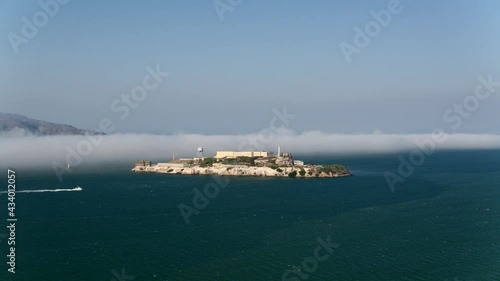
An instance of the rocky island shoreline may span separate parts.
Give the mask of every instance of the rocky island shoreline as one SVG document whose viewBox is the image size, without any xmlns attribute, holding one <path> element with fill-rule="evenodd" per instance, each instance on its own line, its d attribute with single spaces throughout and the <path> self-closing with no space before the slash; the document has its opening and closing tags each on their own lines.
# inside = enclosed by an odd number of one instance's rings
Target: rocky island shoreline
<svg viewBox="0 0 500 281">
<path fill-rule="evenodd" d="M 218 151 L 214 157 L 200 157 L 175 159 L 169 162 L 153 164 L 149 161 L 144 160 L 136 161 L 135 166 L 131 172 L 144 173 L 156 173 L 169 174 L 192 175 L 242 176 L 269 177 L 313 178 L 340 177 L 352 176 L 351 172 L 343 165 L 336 164 L 332 165 L 320 165 L 304 164 L 303 161 L 293 159 L 291 153 L 286 153 L 274 155 L 268 152 L 244 152 Z"/>
</svg>

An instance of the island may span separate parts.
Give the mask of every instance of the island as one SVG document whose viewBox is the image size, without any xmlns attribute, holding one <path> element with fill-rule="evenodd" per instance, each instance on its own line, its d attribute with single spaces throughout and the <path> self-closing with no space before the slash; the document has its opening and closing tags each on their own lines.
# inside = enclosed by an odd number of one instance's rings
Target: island
<svg viewBox="0 0 500 281">
<path fill-rule="evenodd" d="M 265 151 L 217 151 L 216 155 L 212 157 L 203 157 L 203 148 L 199 147 L 197 157 L 175 159 L 175 153 L 171 161 L 162 163 L 152 164 L 151 161 L 143 160 L 136 161 L 135 166 L 131 171 L 139 173 L 158 173 L 188 175 L 207 175 L 230 176 L 278 177 L 303 178 L 312 178 L 341 177 L 352 176 L 351 172 L 343 165 L 338 164 L 326 165 L 322 165 L 304 164 L 303 161 L 294 159 L 291 153 L 281 153 L 279 147 L 277 154 Z"/>
</svg>

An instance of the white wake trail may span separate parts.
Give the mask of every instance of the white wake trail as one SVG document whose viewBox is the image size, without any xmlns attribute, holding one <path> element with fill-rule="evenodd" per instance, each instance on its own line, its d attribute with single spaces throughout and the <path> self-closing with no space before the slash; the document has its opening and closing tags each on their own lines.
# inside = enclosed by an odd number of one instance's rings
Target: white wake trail
<svg viewBox="0 0 500 281">
<path fill-rule="evenodd" d="M 76 187 L 72 189 L 48 189 L 30 190 L 16 190 L 15 193 L 34 193 L 51 192 L 69 192 L 78 191 L 82 191 L 82 188 L 80 187 Z M 4 194 L 8 193 L 8 191 L 0 191 L 0 194 Z"/>
</svg>

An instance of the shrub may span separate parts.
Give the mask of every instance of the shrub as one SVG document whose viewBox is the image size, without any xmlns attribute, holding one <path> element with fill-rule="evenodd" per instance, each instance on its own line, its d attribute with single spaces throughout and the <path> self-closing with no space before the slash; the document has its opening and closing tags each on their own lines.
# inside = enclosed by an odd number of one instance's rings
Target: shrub
<svg viewBox="0 0 500 281">
<path fill-rule="evenodd" d="M 333 173 L 345 172 L 347 170 L 345 166 L 336 164 L 334 165 L 327 165 L 323 166 L 320 168 L 320 172 L 325 172 L 323 173 L 329 174 L 330 172 Z"/>
<path fill-rule="evenodd" d="M 173 171 L 173 169 L 168 169 L 167 171 L 168 173 Z"/>
<path fill-rule="evenodd" d="M 274 163 L 269 166 L 269 167 L 275 170 L 279 168 L 279 165 Z"/>
<path fill-rule="evenodd" d="M 238 162 L 250 165 L 250 166 L 254 166 L 256 164 L 254 163 L 255 157 L 247 157 L 243 156 L 245 157 L 237 157 L 237 162 Z"/>
<path fill-rule="evenodd" d="M 300 176 L 302 176 L 303 177 L 306 173 L 304 169 L 301 169 L 299 172 Z"/>
<path fill-rule="evenodd" d="M 277 168 L 276 171 L 281 173 L 282 172 L 284 171 L 279 168 Z"/>
<path fill-rule="evenodd" d="M 213 158 L 209 157 L 211 158 L 205 158 L 200 162 L 199 166 L 202 167 L 208 167 L 206 166 L 210 167 L 214 164 L 213 163 L 217 162 L 217 159 Z"/>
<path fill-rule="evenodd" d="M 252 157 L 240 156 L 242 157 L 231 158 L 227 158 L 222 160 L 222 164 L 233 165 L 240 165 L 255 166 L 255 162 L 254 161 L 256 157 Z"/>
<path fill-rule="evenodd" d="M 297 173 L 297 171 L 293 171 L 289 173 L 288 176 L 292 178 L 296 177 Z"/>
</svg>

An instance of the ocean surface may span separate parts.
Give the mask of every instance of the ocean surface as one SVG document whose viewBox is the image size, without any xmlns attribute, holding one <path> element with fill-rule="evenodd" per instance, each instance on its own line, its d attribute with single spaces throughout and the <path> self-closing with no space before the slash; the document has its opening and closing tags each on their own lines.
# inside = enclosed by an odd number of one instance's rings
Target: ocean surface
<svg viewBox="0 0 500 281">
<path fill-rule="evenodd" d="M 20 193 L 16 194 L 16 274 L 7 273 L 7 242 L 5 236 L 0 236 L 0 280 L 46 281 L 93 280 L 117 281 L 132 280 L 294 280 L 424 280 L 477 281 L 500 280 L 500 151 L 444 151 L 433 154 L 392 192 L 383 176 L 386 171 L 396 172 L 399 164 L 398 154 L 370 155 L 366 156 L 304 155 L 297 157 L 308 162 L 346 164 L 355 175 L 348 178 L 301 179 L 277 178 L 220 178 L 228 184 L 208 200 L 208 204 L 189 217 L 190 223 L 186 224 L 179 209 L 179 203 L 193 208 L 193 189 L 203 190 L 206 185 L 214 190 L 217 181 L 209 176 L 191 176 L 130 173 L 131 163 L 74 168 L 60 183 L 52 172 L 16 170 L 18 190 L 69 189 L 80 186 L 82 191 Z M 1 221 L 0 235 L 7 233 L 7 196 L 0 193 Z M 321 248 L 322 261 L 313 258 L 321 239 L 338 245 L 325 259 L 326 248 Z M 2 172 L 0 190 L 7 190 L 6 172 Z M 297 272 L 283 276 L 296 265 Z"/>
</svg>

